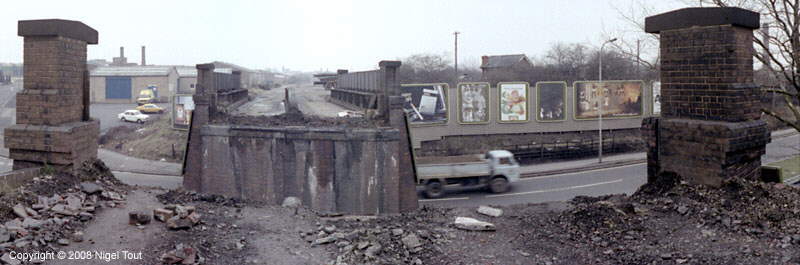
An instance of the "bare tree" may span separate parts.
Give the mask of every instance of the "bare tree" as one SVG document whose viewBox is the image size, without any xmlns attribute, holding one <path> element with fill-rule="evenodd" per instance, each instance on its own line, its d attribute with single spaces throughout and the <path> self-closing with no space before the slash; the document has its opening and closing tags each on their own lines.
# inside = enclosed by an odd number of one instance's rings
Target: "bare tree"
<svg viewBox="0 0 800 265">
<path fill-rule="evenodd" d="M 772 109 L 762 107 L 762 112 L 783 124 L 800 132 L 800 56 L 800 0 L 681 0 L 689 6 L 698 6 L 739 7 L 761 13 L 762 23 L 769 25 L 769 33 L 766 37 L 754 38 L 755 48 L 754 58 L 770 73 L 770 78 L 774 84 L 766 84 L 762 83 L 763 91 L 780 95 L 788 109 L 788 113 L 779 113 Z M 620 17 L 629 23 L 627 27 L 612 33 L 604 33 L 604 37 L 616 36 L 620 39 L 612 44 L 612 48 L 616 51 L 630 56 L 643 65 L 652 69 L 658 69 L 660 59 L 658 55 L 659 35 L 655 34 L 648 34 L 644 32 L 644 18 L 655 14 L 654 10 L 648 2 L 641 0 L 637 0 L 625 9 L 615 7 Z"/>
<path fill-rule="evenodd" d="M 448 82 L 455 79 L 454 71 L 450 61 L 445 56 L 432 54 L 414 54 L 402 60 L 401 66 L 398 70 L 398 80 L 402 83 L 417 83 L 440 82 Z"/>
<path fill-rule="evenodd" d="M 762 14 L 762 23 L 769 25 L 769 33 L 762 37 L 753 39 L 757 48 L 754 56 L 777 80 L 777 85 L 773 87 L 765 87 L 764 92 L 779 94 L 794 117 L 788 117 L 779 114 L 770 109 L 765 108 L 761 109 L 765 114 L 770 116 L 800 132 L 800 90 L 800 0 L 706 0 L 701 1 L 701 5 L 706 4 L 724 7 L 740 7 L 752 10 Z"/>
</svg>

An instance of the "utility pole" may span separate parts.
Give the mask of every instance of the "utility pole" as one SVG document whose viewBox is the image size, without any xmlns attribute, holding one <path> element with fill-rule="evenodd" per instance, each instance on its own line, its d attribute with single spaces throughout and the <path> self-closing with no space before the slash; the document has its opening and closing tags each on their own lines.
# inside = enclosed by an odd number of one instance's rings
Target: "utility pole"
<svg viewBox="0 0 800 265">
<path fill-rule="evenodd" d="M 455 38 L 454 45 L 454 65 L 456 81 L 457 81 L 459 76 L 458 75 L 458 35 L 461 33 L 457 31 L 456 30 L 453 34 Z"/>
<path fill-rule="evenodd" d="M 636 73 L 637 79 L 642 79 L 640 75 L 640 64 L 641 60 L 640 53 L 640 41 L 641 40 L 637 39 L 636 59 Z"/>
</svg>

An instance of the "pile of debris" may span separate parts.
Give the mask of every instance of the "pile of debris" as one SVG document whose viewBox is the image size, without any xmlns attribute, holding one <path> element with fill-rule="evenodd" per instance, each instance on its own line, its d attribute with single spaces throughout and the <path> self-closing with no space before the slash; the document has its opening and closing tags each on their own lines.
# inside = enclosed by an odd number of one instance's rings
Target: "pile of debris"
<svg viewBox="0 0 800 265">
<path fill-rule="evenodd" d="M 739 179 L 725 181 L 720 188 L 689 184 L 676 174 L 665 173 L 658 176 L 656 180 L 643 186 L 633 196 L 613 195 L 597 197 L 578 197 L 572 200 L 573 208 L 550 216 L 527 216 L 525 220 L 529 227 L 539 231 L 526 232 L 524 237 L 529 250 L 541 248 L 541 244 L 569 246 L 569 252 L 562 249 L 552 251 L 551 256 L 579 258 L 574 262 L 604 264 L 644 264 L 661 263 L 684 264 L 758 264 L 800 262 L 800 256 L 795 254 L 800 246 L 800 192 L 795 188 L 779 184 L 764 183 Z"/>
<path fill-rule="evenodd" d="M 453 237 L 454 226 L 443 219 L 439 221 L 422 221 L 422 220 L 444 216 L 443 209 L 429 208 L 425 207 L 413 213 L 395 216 L 380 216 L 374 217 L 352 216 L 329 218 L 322 218 L 315 230 L 299 230 L 299 236 L 313 246 L 326 246 L 338 253 L 334 264 L 422 264 L 424 258 L 443 254 L 440 245 L 448 243 Z"/>
<path fill-rule="evenodd" d="M 199 255 L 198 250 L 192 247 L 181 244 L 176 244 L 175 249 L 170 250 L 162 255 L 160 258 L 163 264 L 183 264 L 187 265 L 192 264 L 204 264 L 205 259 Z"/>
<path fill-rule="evenodd" d="M 155 209 L 153 215 L 156 220 L 166 223 L 168 228 L 174 230 L 189 229 L 201 222 L 201 214 L 195 211 L 195 206 L 171 205 L 165 206 L 167 207 Z"/>
<path fill-rule="evenodd" d="M 157 195 L 158 200 L 166 205 L 186 204 L 192 202 L 205 202 L 217 204 L 221 206 L 231 206 L 239 208 L 243 207 L 245 202 L 239 199 L 226 197 L 219 195 L 198 193 L 194 191 L 188 191 L 180 189 L 170 190 L 165 193 Z"/>
<path fill-rule="evenodd" d="M 0 253 L 5 253 L 2 258 L 8 258 L 8 251 L 49 251 L 60 245 L 68 245 L 72 242 L 80 242 L 84 240 L 83 233 L 79 230 L 84 227 L 84 223 L 92 219 L 99 208 L 107 207 L 111 208 L 121 206 L 124 202 L 128 187 L 120 183 L 110 172 L 101 160 L 84 163 L 82 170 L 78 170 L 77 174 L 43 171 L 40 175 L 11 193 L 1 195 L 0 200 L 0 209 L 11 214 L 0 216 L 0 220 L 3 224 L 0 228 Z"/>
<path fill-rule="evenodd" d="M 220 123 L 239 125 L 266 126 L 294 126 L 317 127 L 336 127 L 359 128 L 377 128 L 376 122 L 358 116 L 348 117 L 325 118 L 321 117 L 303 115 L 301 114 L 285 113 L 285 114 L 270 116 L 233 116 L 221 118 L 223 119 L 213 122 Z"/>
</svg>

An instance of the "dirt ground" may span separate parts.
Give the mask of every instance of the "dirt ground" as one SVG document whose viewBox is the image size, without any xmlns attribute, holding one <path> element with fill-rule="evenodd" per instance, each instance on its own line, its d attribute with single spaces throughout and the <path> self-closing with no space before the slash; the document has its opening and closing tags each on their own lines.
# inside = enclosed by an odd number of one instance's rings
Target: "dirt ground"
<svg viewBox="0 0 800 265">
<path fill-rule="evenodd" d="M 662 174 L 654 183 L 646 184 L 631 196 L 611 195 L 596 197 L 577 197 L 568 202 L 516 205 L 496 208 L 504 212 L 497 218 L 478 213 L 475 208 L 453 208 L 423 207 L 411 213 L 380 216 L 362 216 L 320 215 L 304 208 L 274 206 L 182 191 L 123 186 L 107 176 L 106 190 L 121 190 L 127 195 L 113 207 L 103 207 L 91 219 L 58 231 L 57 236 L 81 230 L 86 240 L 61 246 L 52 243 L 44 245 L 54 250 L 71 251 L 127 251 L 141 254 L 138 259 L 114 259 L 113 264 L 162 264 L 169 251 L 179 246 L 196 251 L 197 264 L 793 264 L 800 263 L 800 195 L 797 188 L 780 184 L 770 184 L 741 180 L 728 181 L 718 188 L 692 185 L 673 174 Z M 128 215 L 132 211 L 151 213 L 155 209 L 171 205 L 194 206 L 202 221 L 183 230 L 170 230 L 165 223 L 155 220 L 145 225 L 130 225 Z M 455 217 L 469 217 L 495 224 L 495 231 L 466 231 L 454 226 Z M 42 194 L 67 192 L 76 185 L 75 181 L 27 187 L 29 191 Z M 46 264 L 108 264 L 106 260 L 52 260 Z M 4 251 L 31 249 L 12 246 L 4 245 Z M 47 229 L 39 229 L 34 235 L 43 235 Z M 6 219 L 14 216 L 6 211 Z"/>
<path fill-rule="evenodd" d="M 121 126 L 110 128 L 105 134 L 100 137 L 99 142 L 102 148 L 134 157 L 151 160 L 161 160 L 169 162 L 179 162 L 183 160 L 183 155 L 186 145 L 188 132 L 184 130 L 177 130 L 172 128 L 169 113 L 155 115 L 150 116 L 154 119 L 147 122 L 141 127 L 135 127 Z"/>
</svg>

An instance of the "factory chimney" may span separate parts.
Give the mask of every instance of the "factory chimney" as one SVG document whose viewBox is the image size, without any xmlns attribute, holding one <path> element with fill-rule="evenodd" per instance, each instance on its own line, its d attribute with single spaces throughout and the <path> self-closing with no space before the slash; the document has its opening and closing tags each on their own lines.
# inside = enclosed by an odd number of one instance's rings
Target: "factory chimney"
<svg viewBox="0 0 800 265">
<path fill-rule="evenodd" d="M 141 66 L 145 66 L 146 64 L 146 59 L 145 46 L 142 46 L 141 49 Z"/>
<path fill-rule="evenodd" d="M 120 58 L 124 58 L 125 57 L 124 54 L 124 48 L 122 45 L 120 48 Z"/>
</svg>

